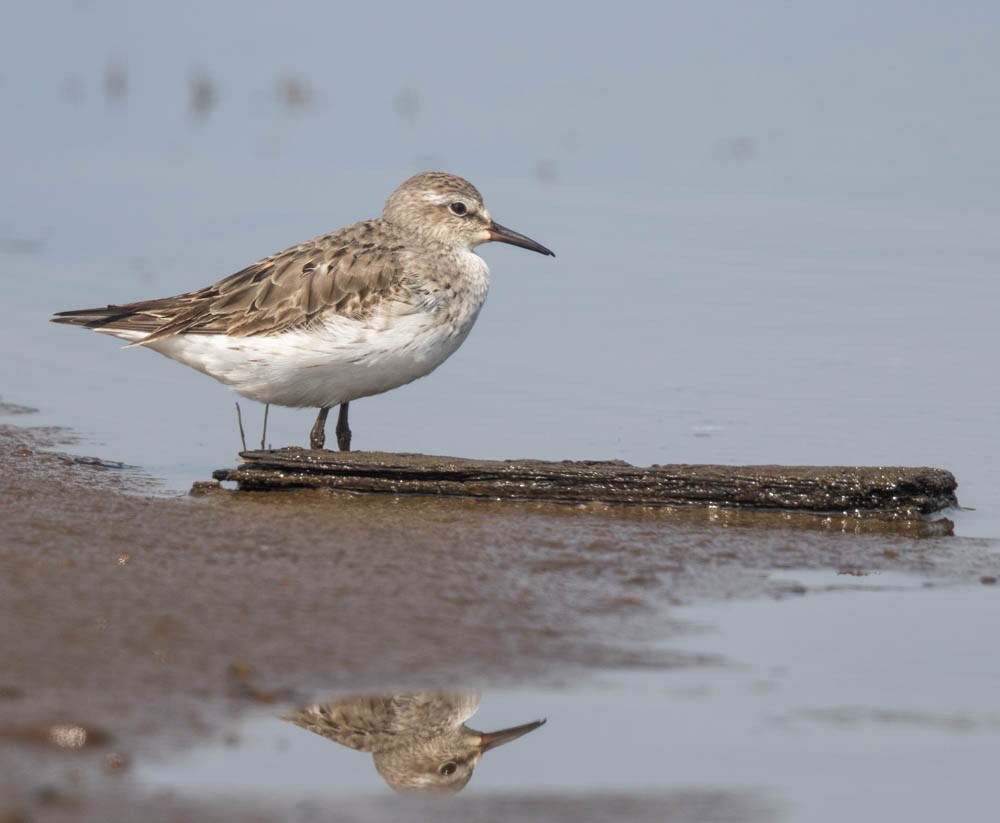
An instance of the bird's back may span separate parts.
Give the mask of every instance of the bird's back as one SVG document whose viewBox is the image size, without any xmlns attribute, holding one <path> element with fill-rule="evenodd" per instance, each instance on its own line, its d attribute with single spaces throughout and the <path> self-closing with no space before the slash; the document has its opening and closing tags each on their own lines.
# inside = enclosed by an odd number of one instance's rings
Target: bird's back
<svg viewBox="0 0 1000 823">
<path fill-rule="evenodd" d="M 360 320 L 373 313 L 382 302 L 395 298 L 402 287 L 404 241 L 395 227 L 380 219 L 364 221 L 283 250 L 206 287 L 170 297 L 57 313 L 54 322 L 83 326 L 146 343 L 179 334 L 223 334 L 231 336 L 274 335 L 288 330 L 307 328 L 326 311 Z"/>
</svg>

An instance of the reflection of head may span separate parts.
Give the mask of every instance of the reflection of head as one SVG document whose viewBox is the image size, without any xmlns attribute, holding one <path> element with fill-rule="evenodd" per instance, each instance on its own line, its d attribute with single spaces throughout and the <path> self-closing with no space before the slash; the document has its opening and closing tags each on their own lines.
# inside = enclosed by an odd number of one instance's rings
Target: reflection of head
<svg viewBox="0 0 1000 823">
<path fill-rule="evenodd" d="M 376 769 L 390 787 L 398 791 L 456 793 L 467 784 L 476 766 L 486 751 L 511 741 L 542 725 L 543 720 L 491 733 L 481 733 L 463 724 L 478 709 L 479 699 L 475 692 L 421 691 L 386 695 L 366 695 L 349 697 L 299 710 L 287 718 L 293 723 L 351 748 L 372 753 Z"/>
<path fill-rule="evenodd" d="M 482 755 L 477 743 L 478 734 L 462 726 L 465 735 L 458 730 L 432 739 L 415 739 L 406 741 L 403 745 L 373 754 L 375 767 L 387 784 L 397 791 L 455 793 L 463 789 L 470 779 Z"/>
</svg>

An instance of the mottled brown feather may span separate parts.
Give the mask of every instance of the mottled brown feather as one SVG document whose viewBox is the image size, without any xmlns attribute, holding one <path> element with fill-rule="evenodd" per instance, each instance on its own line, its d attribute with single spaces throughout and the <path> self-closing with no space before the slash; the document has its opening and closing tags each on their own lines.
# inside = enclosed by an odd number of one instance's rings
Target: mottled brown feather
<svg viewBox="0 0 1000 823">
<path fill-rule="evenodd" d="M 170 297 L 58 314 L 55 321 L 96 328 L 132 330 L 148 334 L 139 343 L 146 343 L 177 334 L 228 334 L 232 336 L 270 335 L 312 325 L 322 313 L 331 312 L 361 320 L 370 315 L 382 301 L 404 296 L 407 290 L 400 253 L 404 245 L 396 227 L 379 220 L 363 222 L 286 249 L 202 289 Z"/>
<path fill-rule="evenodd" d="M 349 696 L 299 709 L 285 718 L 296 725 L 356 750 L 375 752 L 389 749 L 406 739 L 438 737 L 456 729 L 474 714 L 479 704 L 478 693 L 471 691 L 417 691 L 393 694 Z"/>
</svg>

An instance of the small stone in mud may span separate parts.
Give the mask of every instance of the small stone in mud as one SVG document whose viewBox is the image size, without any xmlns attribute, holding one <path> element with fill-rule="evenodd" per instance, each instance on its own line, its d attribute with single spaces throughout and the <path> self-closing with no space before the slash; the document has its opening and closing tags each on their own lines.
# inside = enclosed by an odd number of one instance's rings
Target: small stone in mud
<svg viewBox="0 0 1000 823">
<path fill-rule="evenodd" d="M 219 481 L 195 481 L 189 492 L 189 496 L 203 496 L 219 492 L 224 490 Z"/>
<path fill-rule="evenodd" d="M 77 749 L 104 745 L 109 741 L 110 735 L 102 730 L 86 727 L 73 723 L 59 723 L 50 725 L 40 724 L 0 728 L 0 739 L 29 744 L 47 744 L 66 749 Z"/>
<path fill-rule="evenodd" d="M 249 662 L 236 660 L 230 662 L 227 668 L 227 675 L 232 678 L 237 679 L 248 679 L 253 673 L 253 667 Z"/>
<path fill-rule="evenodd" d="M 126 756 L 116 752 L 113 752 L 106 755 L 104 763 L 106 769 L 109 773 L 116 774 L 124 773 L 130 767 L 130 760 Z"/>
<path fill-rule="evenodd" d="M 997 576 L 984 576 L 980 578 L 980 582 L 984 585 L 996 585 L 997 581 Z"/>
</svg>

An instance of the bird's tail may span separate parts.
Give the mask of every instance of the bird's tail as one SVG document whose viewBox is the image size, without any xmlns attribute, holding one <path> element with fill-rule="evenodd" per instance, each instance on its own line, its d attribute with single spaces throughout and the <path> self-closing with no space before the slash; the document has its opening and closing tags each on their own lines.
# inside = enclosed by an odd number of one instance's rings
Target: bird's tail
<svg viewBox="0 0 1000 823">
<path fill-rule="evenodd" d="M 129 342 L 126 347 L 139 346 L 151 342 L 158 326 L 162 326 L 162 319 L 151 316 L 135 306 L 108 305 L 102 308 L 81 309 L 59 312 L 50 318 L 52 322 L 77 326 L 113 335 Z M 156 338 L 163 336 L 155 333 Z"/>
<path fill-rule="evenodd" d="M 119 306 L 109 305 L 102 308 L 93 308 L 58 312 L 51 318 L 51 322 L 85 327 L 93 329 L 100 329 L 129 318 L 133 313 Z"/>
</svg>

